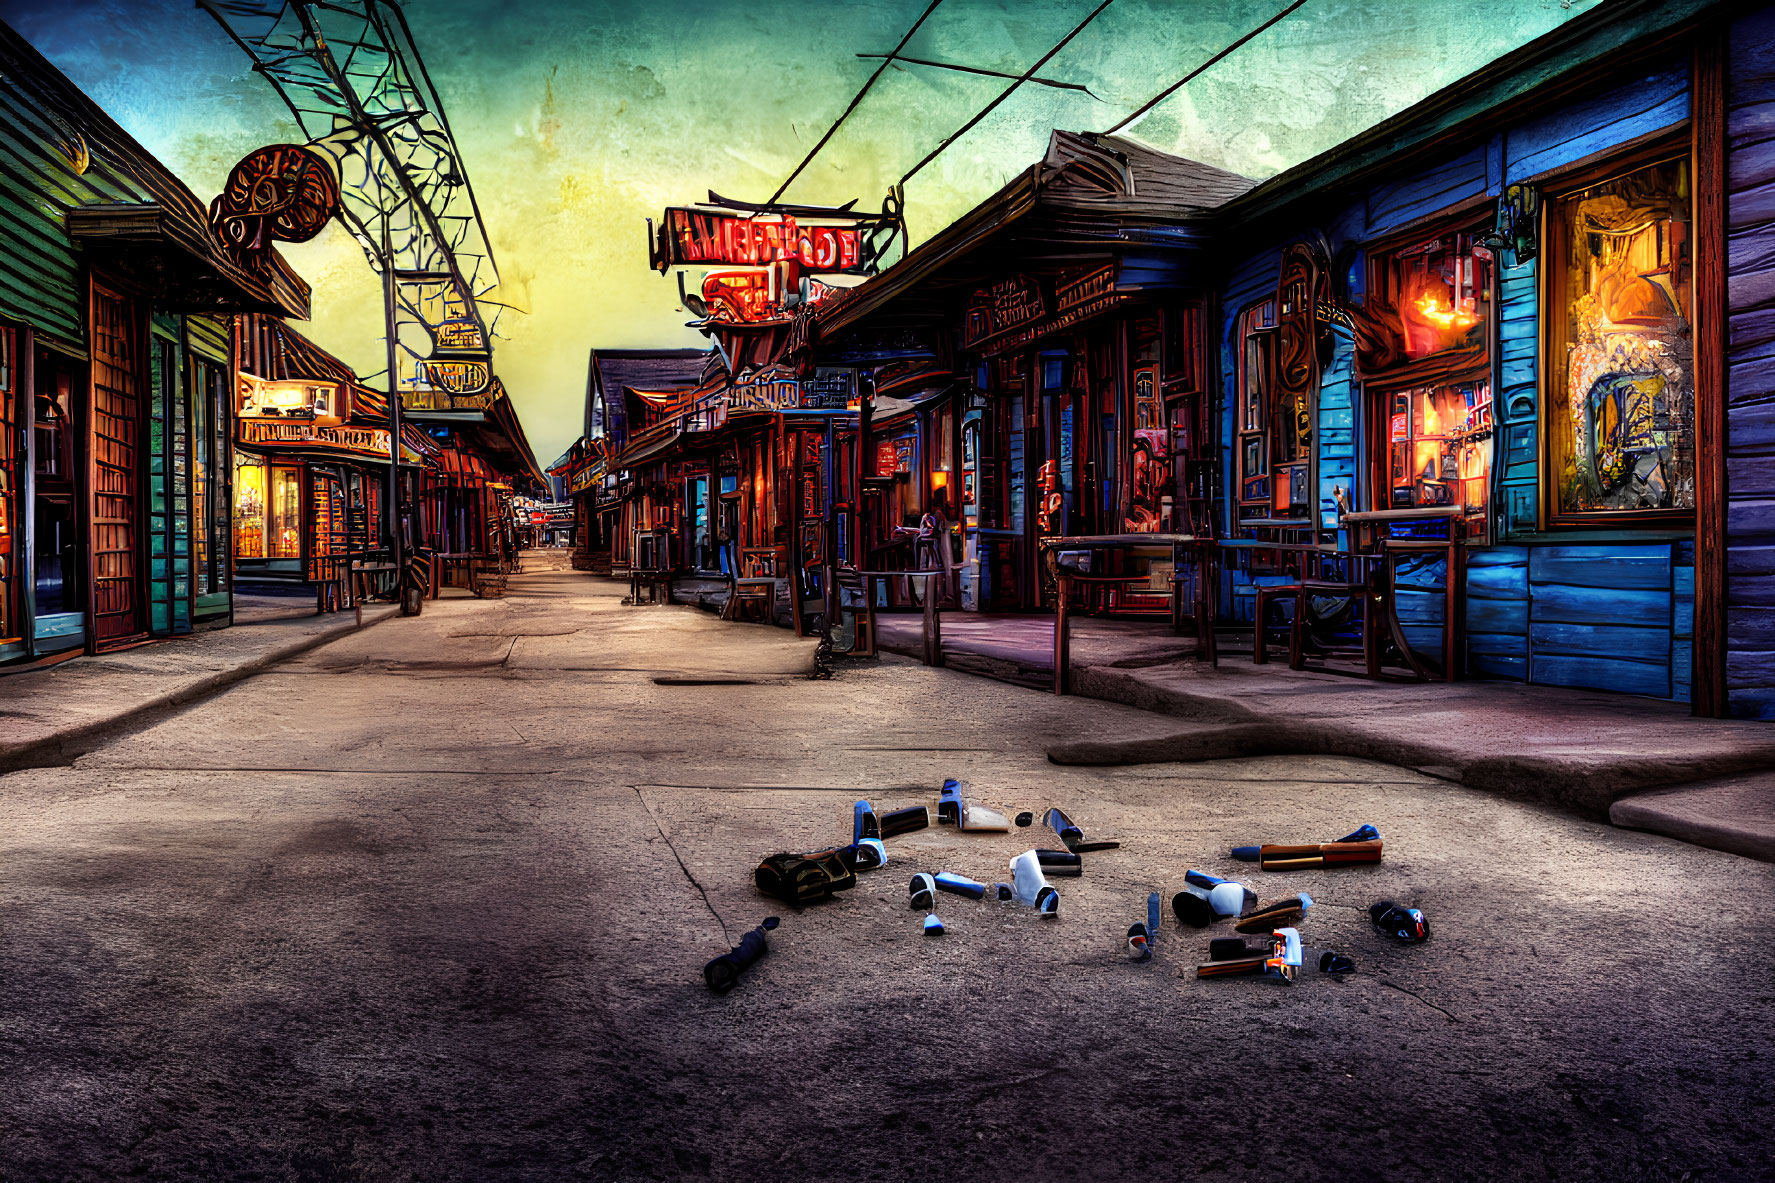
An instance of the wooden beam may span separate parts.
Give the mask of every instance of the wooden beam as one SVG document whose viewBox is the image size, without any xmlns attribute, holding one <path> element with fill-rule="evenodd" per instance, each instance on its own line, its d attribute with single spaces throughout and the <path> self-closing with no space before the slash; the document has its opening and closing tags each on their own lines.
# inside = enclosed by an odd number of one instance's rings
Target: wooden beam
<svg viewBox="0 0 1775 1183">
<path fill-rule="evenodd" d="M 1726 635 L 1726 469 L 1728 377 L 1725 364 L 1727 284 L 1725 274 L 1725 89 L 1727 52 L 1722 24 L 1706 27 L 1695 43 L 1692 77 L 1692 124 L 1694 131 L 1694 328 L 1696 469 L 1695 591 L 1691 693 L 1693 714 L 1721 718 L 1728 710 L 1725 675 Z"/>
</svg>

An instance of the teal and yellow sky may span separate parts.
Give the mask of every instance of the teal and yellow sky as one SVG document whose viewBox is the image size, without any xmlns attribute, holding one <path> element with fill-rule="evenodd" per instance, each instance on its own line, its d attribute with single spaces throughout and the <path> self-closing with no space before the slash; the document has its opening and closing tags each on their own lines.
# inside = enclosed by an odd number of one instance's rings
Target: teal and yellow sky
<svg viewBox="0 0 1775 1183">
<path fill-rule="evenodd" d="M 647 269 L 643 219 L 709 191 L 763 201 L 829 125 L 878 63 L 853 55 L 890 50 L 928 0 L 626 0 L 575 4 L 530 0 L 410 0 L 404 7 L 462 146 L 501 270 L 505 298 L 529 313 L 502 317 L 496 362 L 544 464 L 577 438 L 589 347 L 699 345 L 669 279 Z M 1319 152 L 1591 7 L 1599 0 L 1314 0 L 1168 100 L 1130 130 L 1154 147 L 1263 178 Z M 210 17 L 183 0 L 0 0 L 0 14 L 208 200 L 233 164 L 252 148 L 298 136 L 287 110 Z M 1051 127 L 1100 131 L 1285 5 L 1282 0 L 1117 0 L 1042 72 L 1092 93 L 1026 86 L 907 186 L 913 243 L 939 230 L 1040 155 Z M 788 197 L 875 207 L 889 184 L 1007 85 L 1003 80 L 909 67 L 890 70 Z M 905 52 L 912 56 L 1011 72 L 1026 69 L 1095 7 L 1095 0 L 945 0 Z M 315 290 L 312 336 L 365 373 L 382 369 L 380 291 L 357 246 L 335 227 L 313 242 L 284 249 Z"/>
</svg>

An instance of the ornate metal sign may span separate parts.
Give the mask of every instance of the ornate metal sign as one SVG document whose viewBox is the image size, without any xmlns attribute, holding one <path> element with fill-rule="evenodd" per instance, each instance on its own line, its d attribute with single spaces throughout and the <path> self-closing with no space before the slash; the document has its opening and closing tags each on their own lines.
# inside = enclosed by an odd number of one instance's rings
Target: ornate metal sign
<svg viewBox="0 0 1775 1183">
<path fill-rule="evenodd" d="M 263 251 L 274 241 L 299 243 L 313 239 L 339 210 L 340 189 L 332 170 L 318 153 L 304 147 L 284 144 L 268 146 L 251 153 L 234 167 L 224 188 L 209 208 L 212 229 L 225 244 L 240 251 Z"/>
</svg>

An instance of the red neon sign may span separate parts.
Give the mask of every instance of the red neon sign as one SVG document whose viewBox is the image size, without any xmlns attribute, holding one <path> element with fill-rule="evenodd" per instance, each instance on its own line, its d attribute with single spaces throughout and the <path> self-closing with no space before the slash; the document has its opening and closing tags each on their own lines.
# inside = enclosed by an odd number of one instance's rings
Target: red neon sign
<svg viewBox="0 0 1775 1183">
<path fill-rule="evenodd" d="M 790 215 L 742 215 L 674 207 L 666 210 L 655 247 L 653 265 L 662 271 L 671 266 L 705 264 L 736 266 L 761 266 L 780 261 L 796 261 L 812 272 L 838 272 L 856 269 L 861 265 L 861 235 L 855 227 L 798 224 Z"/>
</svg>

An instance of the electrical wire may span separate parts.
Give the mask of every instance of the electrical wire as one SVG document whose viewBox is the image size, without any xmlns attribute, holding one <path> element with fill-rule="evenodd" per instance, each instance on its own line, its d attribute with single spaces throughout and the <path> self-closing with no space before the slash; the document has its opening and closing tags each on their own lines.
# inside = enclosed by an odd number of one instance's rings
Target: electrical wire
<svg viewBox="0 0 1775 1183">
<path fill-rule="evenodd" d="M 1118 132 L 1146 114 L 1189 82 L 1304 5 L 1308 0 L 1295 0 L 1291 4 L 1217 53 L 1190 73 L 1160 92 L 1142 106 L 1101 134 L 1109 135 Z"/>
<path fill-rule="evenodd" d="M 1114 0 L 1103 1 L 1078 25 L 984 108 L 948 137 L 909 170 L 900 180 L 903 185 L 950 146 L 979 123 L 1024 83 L 1028 81 L 1106 9 Z"/>
<path fill-rule="evenodd" d="M 773 205 L 833 136 L 842 124 L 856 108 L 874 84 L 892 63 L 900 50 L 904 49 L 925 21 L 936 9 L 943 0 L 931 0 L 930 4 L 907 31 L 893 52 L 887 56 L 859 90 L 842 113 L 773 194 L 766 204 Z"/>
</svg>

